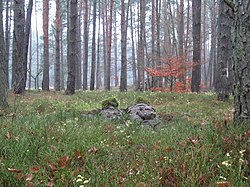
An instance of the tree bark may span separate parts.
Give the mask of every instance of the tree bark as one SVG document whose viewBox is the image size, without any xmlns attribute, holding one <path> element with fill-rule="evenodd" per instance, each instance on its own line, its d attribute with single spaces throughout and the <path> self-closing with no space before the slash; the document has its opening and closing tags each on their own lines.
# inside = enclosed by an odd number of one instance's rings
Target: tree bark
<svg viewBox="0 0 250 187">
<path fill-rule="evenodd" d="M 234 111 L 235 109 L 234 115 L 234 119 L 237 121 L 250 120 L 250 36 L 250 0 L 245 0 L 243 1 L 234 1 L 234 8 L 233 6 L 234 14 L 234 24 L 232 33 L 233 49 L 233 59 L 234 81 Z"/>
<path fill-rule="evenodd" d="M 215 89 L 218 95 L 218 100 L 224 101 L 228 101 L 229 99 L 229 95 L 231 90 L 232 84 L 230 84 L 229 77 L 229 71 L 231 63 L 232 53 L 231 32 L 231 24 L 233 20 L 229 17 L 232 17 L 232 11 L 230 7 L 223 1 L 225 0 L 220 0 L 219 9 L 218 30 L 218 42 L 217 63 Z"/>
<path fill-rule="evenodd" d="M 76 57 L 77 49 L 77 40 L 78 42 L 77 35 L 77 28 L 78 12 L 77 8 L 78 2 L 77 0 L 70 0 L 70 14 L 69 33 L 69 41 L 68 45 L 69 51 L 69 58 L 70 56 L 68 63 L 68 71 L 67 88 L 65 92 L 68 95 L 73 95 L 75 92 L 75 84 L 76 68 L 75 68 L 77 61 L 77 55 Z"/>
<path fill-rule="evenodd" d="M 126 15 L 126 10 L 129 10 L 129 1 L 127 4 L 127 8 L 124 0 L 122 0 L 121 3 L 121 11 L 122 9 L 121 18 L 121 54 L 121 70 L 120 87 L 120 91 L 123 92 L 127 91 L 127 25 L 128 19 L 126 19 L 128 15 L 128 11 Z"/>
<path fill-rule="evenodd" d="M 192 72 L 191 91 L 194 92 L 200 92 L 201 76 L 201 45 L 200 47 L 201 41 L 201 0 L 194 0 L 192 1 L 193 19 L 193 67 Z"/>
<path fill-rule="evenodd" d="M 82 8 L 83 0 L 80 0 L 78 7 L 79 7 L 78 10 L 77 27 L 77 36 L 78 40 L 77 45 L 78 43 L 77 51 L 76 74 L 76 90 L 77 90 L 81 89 L 82 85 L 82 73 L 81 69 L 82 65 L 82 45 L 81 32 L 82 18 L 81 20 Z"/>
<path fill-rule="evenodd" d="M 42 89 L 43 90 L 49 90 L 49 33 L 48 29 L 49 25 L 49 0 L 44 0 L 43 3 L 43 30 L 44 48 L 44 52 L 43 56 L 44 60 L 43 72 Z"/>
<path fill-rule="evenodd" d="M 88 0 L 84 0 L 84 50 L 83 55 L 84 53 L 83 60 L 83 90 L 87 90 L 88 88 L 88 42 L 89 36 L 88 38 L 89 33 L 88 28 L 88 14 L 89 16 L 88 10 L 89 12 L 88 7 Z"/>
<path fill-rule="evenodd" d="M 96 20 L 97 6 L 97 2 L 98 1 L 94 0 L 93 5 L 93 25 L 92 42 L 92 56 L 91 60 L 92 58 L 91 65 L 91 73 L 90 86 L 90 90 L 94 90 L 95 86 L 95 80 L 96 64 Z"/>
<path fill-rule="evenodd" d="M 105 90 L 110 91 L 111 89 L 111 51 L 112 47 L 111 49 L 112 41 L 112 31 L 113 21 L 112 23 L 113 15 L 113 10 L 114 0 L 110 0 L 110 7 L 109 22 L 109 26 L 108 28 L 108 23 L 106 18 L 106 26 L 107 24 L 106 29 L 109 31 L 107 32 L 106 32 L 108 37 L 107 38 L 107 61 L 106 74 L 107 72 L 106 79 Z M 106 17 L 107 19 L 107 14 Z"/>
<path fill-rule="evenodd" d="M 101 79 L 100 64 L 100 42 L 101 34 L 100 36 L 101 24 L 101 4 L 99 0 L 98 5 L 99 14 L 98 17 L 98 32 L 97 47 L 97 60 L 96 67 L 97 65 L 96 70 L 96 89 L 98 90 L 100 88 L 101 84 Z"/>
<path fill-rule="evenodd" d="M 6 74 L 7 73 L 5 68 L 4 65 L 5 61 L 6 63 L 6 59 L 5 42 L 4 38 L 3 23 L 3 15 L 2 17 L 3 7 L 2 0 L 0 0 L 0 109 L 4 108 L 8 106 L 7 95 L 7 87 L 6 82 L 7 84 L 6 77 L 7 77 Z"/>
<path fill-rule="evenodd" d="M 5 60 L 6 64 L 5 62 L 4 67 L 6 74 L 6 84 L 8 89 L 9 87 L 9 63 L 10 47 L 10 37 L 11 21 L 11 13 L 10 8 L 11 4 L 10 0 L 6 0 L 6 8 L 5 12 L 6 10 L 5 18 L 6 16 L 5 31 L 5 44 L 6 48 L 5 46 L 6 52 L 6 62 Z"/>
<path fill-rule="evenodd" d="M 14 13 L 14 26 L 13 41 L 13 45 L 12 66 L 12 77 L 13 93 L 18 94 L 23 94 L 25 90 L 24 89 L 23 85 L 25 81 L 25 74 L 26 76 L 24 65 L 24 55 L 25 51 L 24 47 L 25 39 L 25 30 L 24 32 L 25 26 L 25 17 L 24 4 L 24 0 L 16 0 L 13 5 Z"/>
<path fill-rule="evenodd" d="M 54 87 L 56 91 L 60 91 L 60 82 L 61 84 L 60 75 L 60 65 L 61 67 L 60 60 L 60 41 L 61 23 L 61 13 L 60 0 L 56 0 L 56 11 L 55 28 L 55 43 L 56 57 L 55 66 L 54 83 Z"/>
</svg>

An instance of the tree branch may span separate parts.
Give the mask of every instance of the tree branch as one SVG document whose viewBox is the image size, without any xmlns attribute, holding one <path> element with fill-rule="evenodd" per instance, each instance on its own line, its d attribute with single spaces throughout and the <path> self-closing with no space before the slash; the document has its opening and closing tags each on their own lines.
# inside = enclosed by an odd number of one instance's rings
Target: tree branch
<svg viewBox="0 0 250 187">
<path fill-rule="evenodd" d="M 234 4 L 233 0 L 224 0 L 225 3 L 231 8 L 232 8 L 233 11 L 234 9 L 235 4 Z"/>
</svg>

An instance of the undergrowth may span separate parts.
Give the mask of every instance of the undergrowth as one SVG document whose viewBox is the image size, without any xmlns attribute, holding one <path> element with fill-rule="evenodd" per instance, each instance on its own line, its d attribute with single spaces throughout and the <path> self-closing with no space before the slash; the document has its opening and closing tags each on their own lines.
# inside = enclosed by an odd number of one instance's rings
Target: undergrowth
<svg viewBox="0 0 250 187">
<path fill-rule="evenodd" d="M 232 124 L 232 100 L 226 103 L 217 101 L 215 95 L 211 93 L 197 94 L 187 94 L 146 92 L 142 93 L 129 92 L 125 93 L 113 92 L 78 92 L 73 96 L 67 96 L 59 92 L 34 92 L 27 92 L 25 96 L 10 95 L 10 108 L 5 111 L 1 111 L 0 122 L 0 186 L 82 186 L 185 186 L 233 186 L 242 187 L 250 185 L 250 160 L 249 156 L 250 130 L 250 123 L 240 124 Z M 99 116 L 94 117 L 83 115 L 85 111 L 90 111 L 97 108 L 101 108 L 101 102 L 106 98 L 112 98 L 114 97 L 118 100 L 121 108 L 125 108 L 135 103 L 138 97 L 146 98 L 157 110 L 158 114 L 171 116 L 170 120 L 166 121 L 161 129 L 156 130 L 144 127 L 132 121 L 128 121 L 124 124 L 117 121 L 108 121 Z"/>
</svg>

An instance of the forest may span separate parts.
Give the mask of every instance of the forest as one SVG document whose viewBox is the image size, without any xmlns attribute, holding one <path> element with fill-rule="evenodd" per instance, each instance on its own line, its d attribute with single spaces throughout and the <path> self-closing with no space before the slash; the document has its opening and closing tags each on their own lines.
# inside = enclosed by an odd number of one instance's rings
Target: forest
<svg viewBox="0 0 250 187">
<path fill-rule="evenodd" d="M 0 0 L 0 141 L 0 186 L 136 186 L 213 186 L 222 187 L 250 185 L 250 62 L 250 0 L 239 1 L 233 0 L 36 0 Z"/>
</svg>

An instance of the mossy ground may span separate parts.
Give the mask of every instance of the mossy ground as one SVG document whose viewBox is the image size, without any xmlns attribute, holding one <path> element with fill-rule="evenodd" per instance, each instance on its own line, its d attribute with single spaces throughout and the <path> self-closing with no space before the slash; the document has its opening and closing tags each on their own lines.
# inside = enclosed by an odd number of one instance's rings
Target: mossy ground
<svg viewBox="0 0 250 187">
<path fill-rule="evenodd" d="M 0 122 L 0 186 L 25 186 L 29 185 L 46 186 L 135 186 L 218 186 L 222 184 L 239 187 L 249 186 L 249 160 L 250 124 L 232 124 L 232 101 L 224 103 L 216 100 L 216 95 L 209 93 L 200 94 L 184 93 L 167 93 L 147 92 L 141 93 L 129 92 L 125 93 L 115 92 L 78 92 L 73 96 L 67 96 L 60 92 L 42 92 L 28 91 L 25 96 L 9 95 L 10 107 L 7 111 L 1 111 Z M 138 97 L 146 98 L 156 108 L 158 113 L 162 115 L 171 116 L 171 120 L 167 120 L 163 129 L 155 131 L 150 128 L 144 128 L 130 121 L 125 125 L 115 121 L 111 122 L 100 117 L 87 117 L 82 114 L 86 111 L 102 107 L 101 103 L 105 98 L 116 97 L 122 109 L 135 103 Z"/>
</svg>

